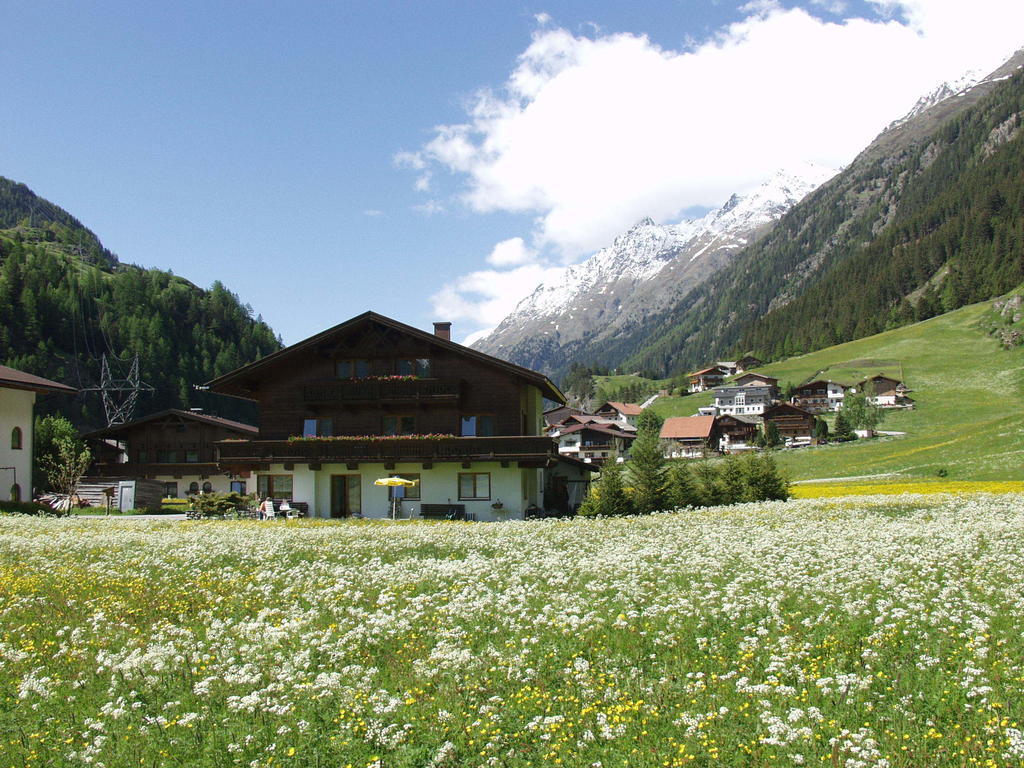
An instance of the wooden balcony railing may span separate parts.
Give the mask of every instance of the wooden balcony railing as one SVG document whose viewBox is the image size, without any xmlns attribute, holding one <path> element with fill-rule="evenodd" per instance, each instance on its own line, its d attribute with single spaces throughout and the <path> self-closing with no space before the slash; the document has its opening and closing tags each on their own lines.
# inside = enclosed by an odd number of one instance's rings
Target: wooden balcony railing
<svg viewBox="0 0 1024 768">
<path fill-rule="evenodd" d="M 218 444 L 220 462 L 230 464 L 250 462 L 297 462 L 372 461 L 462 460 L 540 458 L 557 456 L 557 446 L 553 439 L 545 436 L 503 436 L 499 437 L 459 437 L 420 439 L 384 438 L 369 440 L 279 440 L 225 441 Z"/>
<path fill-rule="evenodd" d="M 384 402 L 401 402 L 406 401 L 429 402 L 448 402 L 457 401 L 461 393 L 460 381 L 451 380 L 425 379 L 392 380 L 384 379 L 352 379 L 306 385 L 303 389 L 303 399 L 305 403 Z"/>
</svg>

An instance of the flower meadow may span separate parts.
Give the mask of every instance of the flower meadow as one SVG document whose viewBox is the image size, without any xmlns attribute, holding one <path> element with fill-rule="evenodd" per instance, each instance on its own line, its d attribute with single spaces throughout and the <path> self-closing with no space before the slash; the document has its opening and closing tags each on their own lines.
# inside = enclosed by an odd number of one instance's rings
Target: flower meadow
<svg viewBox="0 0 1024 768">
<path fill-rule="evenodd" d="M 0 518 L 0 768 L 31 766 L 431 766 L 844 766 L 1007 766 L 1024 764 L 1024 502 L 1020 495 L 873 496 L 739 505 L 628 518 L 501 523 L 168 521 Z"/>
</svg>

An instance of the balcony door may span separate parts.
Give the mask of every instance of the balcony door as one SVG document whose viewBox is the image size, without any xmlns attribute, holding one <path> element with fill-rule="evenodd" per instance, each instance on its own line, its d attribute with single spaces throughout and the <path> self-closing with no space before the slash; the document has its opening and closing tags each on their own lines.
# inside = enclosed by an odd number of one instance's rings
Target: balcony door
<svg viewBox="0 0 1024 768">
<path fill-rule="evenodd" d="M 331 501 L 330 514 L 331 518 L 345 518 L 361 515 L 361 488 L 359 475 L 331 475 Z"/>
</svg>

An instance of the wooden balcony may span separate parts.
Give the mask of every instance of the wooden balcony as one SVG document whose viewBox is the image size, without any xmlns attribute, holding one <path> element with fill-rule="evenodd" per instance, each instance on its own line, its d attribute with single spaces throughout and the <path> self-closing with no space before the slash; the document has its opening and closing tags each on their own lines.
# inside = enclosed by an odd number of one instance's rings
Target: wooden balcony
<svg viewBox="0 0 1024 768">
<path fill-rule="evenodd" d="M 555 440 L 545 436 L 504 436 L 500 437 L 453 437 L 421 439 L 383 438 L 368 440 L 345 439 L 224 441 L 218 444 L 220 466 L 237 466 L 245 464 L 290 463 L 384 462 L 417 461 L 468 461 L 479 460 L 544 462 L 558 455 Z"/>
<path fill-rule="evenodd" d="M 454 380 L 424 379 L 351 379 L 312 384 L 303 387 L 303 401 L 308 404 L 384 402 L 449 403 L 457 402 L 461 394 L 461 382 Z"/>
</svg>

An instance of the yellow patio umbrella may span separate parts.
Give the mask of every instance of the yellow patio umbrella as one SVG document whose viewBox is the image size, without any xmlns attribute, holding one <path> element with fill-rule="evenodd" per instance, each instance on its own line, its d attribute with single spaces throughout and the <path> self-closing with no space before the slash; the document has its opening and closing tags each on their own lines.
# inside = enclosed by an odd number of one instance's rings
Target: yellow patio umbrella
<svg viewBox="0 0 1024 768">
<path fill-rule="evenodd" d="M 410 487 L 416 485 L 418 481 L 395 476 L 380 478 L 374 481 L 374 485 L 378 486 L 397 487 Z M 395 519 L 397 511 L 397 498 L 393 498 L 391 508 L 392 519 Z"/>
</svg>

